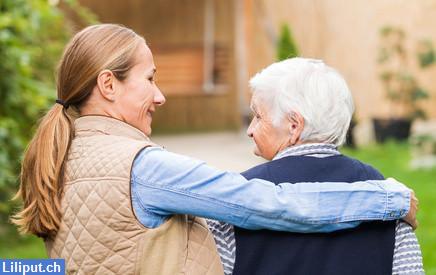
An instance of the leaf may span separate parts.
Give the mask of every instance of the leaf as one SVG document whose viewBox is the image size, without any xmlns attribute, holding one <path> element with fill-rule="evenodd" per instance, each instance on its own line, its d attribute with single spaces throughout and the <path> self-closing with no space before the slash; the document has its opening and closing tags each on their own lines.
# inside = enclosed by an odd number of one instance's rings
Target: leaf
<svg viewBox="0 0 436 275">
<path fill-rule="evenodd" d="M 424 68 L 429 66 L 433 64 L 435 61 L 436 56 L 432 41 L 430 40 L 423 40 L 419 42 L 418 47 L 417 57 L 421 68 Z"/>
<path fill-rule="evenodd" d="M 393 72 L 389 71 L 385 71 L 380 74 L 380 79 L 385 82 L 388 82 L 393 79 Z"/>
<path fill-rule="evenodd" d="M 393 32 L 393 28 L 390 26 L 385 26 L 380 29 L 380 34 L 382 37 L 386 37 L 392 33 Z"/>
<path fill-rule="evenodd" d="M 277 56 L 278 60 L 286 60 L 284 59 L 292 58 L 298 56 L 298 50 L 289 28 L 288 25 L 284 24 L 281 29 L 281 34 L 277 44 Z"/>
<path fill-rule="evenodd" d="M 418 100 L 425 99 L 429 98 L 429 95 L 427 91 L 419 87 L 415 87 L 417 88 L 413 91 L 413 96 L 412 98 L 414 101 Z"/>
<path fill-rule="evenodd" d="M 388 50 L 384 47 L 379 50 L 378 55 L 377 62 L 381 64 L 387 62 L 390 58 L 391 55 L 390 55 Z"/>
<path fill-rule="evenodd" d="M 411 117 L 413 119 L 426 119 L 427 117 L 426 113 L 425 112 L 425 111 L 420 108 L 417 108 L 412 112 Z"/>
</svg>

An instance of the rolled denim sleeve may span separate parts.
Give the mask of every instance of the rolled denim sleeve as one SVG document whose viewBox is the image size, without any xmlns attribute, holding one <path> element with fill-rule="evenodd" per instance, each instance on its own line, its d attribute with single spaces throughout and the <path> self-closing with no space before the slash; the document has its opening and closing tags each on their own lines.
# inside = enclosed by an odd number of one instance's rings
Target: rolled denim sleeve
<svg viewBox="0 0 436 275">
<path fill-rule="evenodd" d="M 133 206 L 140 221 L 147 227 L 153 228 L 158 226 L 173 214 L 188 214 L 223 221 L 247 229 L 267 229 L 296 232 L 328 232 L 357 226 L 362 220 L 389 220 L 401 218 L 408 212 L 410 200 L 410 190 L 394 180 L 347 183 L 282 183 L 278 185 L 261 179 L 246 179 L 238 173 L 224 172 L 209 166 L 201 161 L 173 153 L 157 147 L 149 147 L 139 153 L 134 162 L 131 176 Z"/>
</svg>

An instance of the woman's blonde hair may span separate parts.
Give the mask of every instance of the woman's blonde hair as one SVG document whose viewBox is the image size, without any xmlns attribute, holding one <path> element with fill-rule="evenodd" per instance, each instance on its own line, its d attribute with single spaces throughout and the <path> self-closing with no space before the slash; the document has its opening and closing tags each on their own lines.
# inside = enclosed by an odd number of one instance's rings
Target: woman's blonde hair
<svg viewBox="0 0 436 275">
<path fill-rule="evenodd" d="M 21 169 L 20 185 L 19 190 L 15 197 L 23 199 L 23 208 L 11 218 L 12 222 L 18 226 L 21 233 L 31 233 L 44 238 L 51 238 L 56 234 L 61 222 L 61 200 L 63 192 L 64 170 L 70 144 L 74 136 L 73 122 L 75 113 L 86 100 L 97 83 L 97 76 L 103 70 L 107 69 L 112 71 L 117 79 L 124 80 L 135 61 L 135 51 L 140 43 L 145 43 L 144 39 L 128 28 L 112 24 L 101 24 L 87 27 L 75 35 L 66 47 L 59 64 L 57 76 L 57 97 L 65 106 L 55 103 L 42 119 L 33 138 L 25 151 Z M 67 111 L 68 106 L 73 107 Z"/>
</svg>

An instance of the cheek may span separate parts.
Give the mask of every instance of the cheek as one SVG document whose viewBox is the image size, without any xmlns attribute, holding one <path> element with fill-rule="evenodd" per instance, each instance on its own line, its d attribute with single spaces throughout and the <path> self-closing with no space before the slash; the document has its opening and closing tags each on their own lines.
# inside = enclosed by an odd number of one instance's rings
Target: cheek
<svg viewBox="0 0 436 275">
<path fill-rule="evenodd" d="M 258 123 L 257 127 L 253 130 L 253 138 L 256 144 L 258 154 L 266 159 L 272 159 L 273 156 L 274 158 L 275 148 L 274 144 L 272 141 L 271 134 L 271 130 L 268 126 L 261 123 Z"/>
<path fill-rule="evenodd" d="M 141 112 L 143 104 L 141 102 L 138 97 L 129 97 L 131 98 L 126 98 L 125 102 L 124 100 L 123 112 L 127 115 L 129 119 L 134 120 L 136 120 Z"/>
<path fill-rule="evenodd" d="M 147 85 L 142 91 L 142 97 L 141 101 L 144 107 L 148 108 L 152 105 L 154 100 L 154 96 L 153 89 Z"/>
<path fill-rule="evenodd" d="M 127 92 L 128 94 L 127 99 L 128 97 L 128 101 L 127 103 L 130 107 L 132 112 L 147 111 L 147 110 L 153 102 L 153 95 L 151 91 L 141 83 L 141 85 L 137 84 L 132 86 Z"/>
<path fill-rule="evenodd" d="M 150 107 L 149 100 L 149 96 L 145 93 L 144 89 L 140 90 L 138 86 L 130 85 L 120 99 L 121 103 L 119 107 L 120 112 L 125 120 L 130 124 L 136 127 L 141 129 L 146 123 L 148 119 L 147 112 Z"/>
</svg>

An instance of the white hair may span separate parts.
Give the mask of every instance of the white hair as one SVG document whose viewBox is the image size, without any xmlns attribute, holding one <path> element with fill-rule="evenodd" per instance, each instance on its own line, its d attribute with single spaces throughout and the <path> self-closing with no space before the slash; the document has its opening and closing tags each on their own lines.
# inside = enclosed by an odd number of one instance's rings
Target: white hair
<svg viewBox="0 0 436 275">
<path fill-rule="evenodd" d="M 258 95 L 269 108 L 269 114 L 275 127 L 279 126 L 283 119 L 294 112 L 298 112 L 304 118 L 305 124 L 300 139 L 307 142 L 316 142 L 331 143 L 338 146 L 344 143 L 354 109 L 353 99 L 346 83 L 342 76 L 334 69 L 326 65 L 320 60 L 301 58 L 292 58 L 280 62 L 274 63 L 252 77 L 249 83 L 254 95 Z"/>
</svg>

